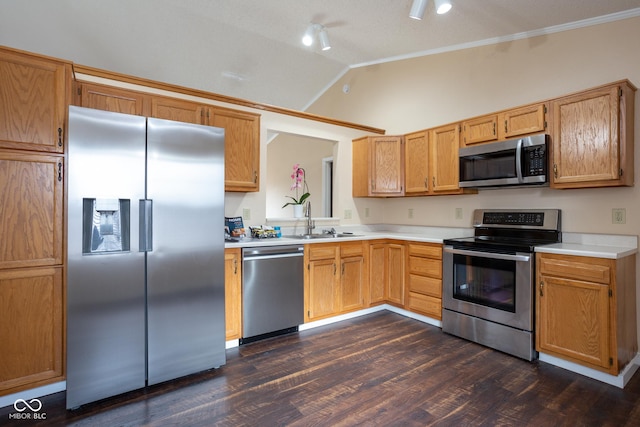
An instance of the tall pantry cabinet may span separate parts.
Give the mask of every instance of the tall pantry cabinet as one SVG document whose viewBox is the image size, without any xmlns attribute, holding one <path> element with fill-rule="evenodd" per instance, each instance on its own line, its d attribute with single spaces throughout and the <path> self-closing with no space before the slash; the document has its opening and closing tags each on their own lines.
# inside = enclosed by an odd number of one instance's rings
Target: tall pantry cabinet
<svg viewBox="0 0 640 427">
<path fill-rule="evenodd" d="M 63 283 L 64 265 L 63 230 L 64 151 L 66 131 L 66 108 L 69 103 L 72 73 L 71 63 L 0 47 L 0 189 L 0 298 L 0 368 L 0 396 L 64 380 L 64 292 Z"/>
</svg>

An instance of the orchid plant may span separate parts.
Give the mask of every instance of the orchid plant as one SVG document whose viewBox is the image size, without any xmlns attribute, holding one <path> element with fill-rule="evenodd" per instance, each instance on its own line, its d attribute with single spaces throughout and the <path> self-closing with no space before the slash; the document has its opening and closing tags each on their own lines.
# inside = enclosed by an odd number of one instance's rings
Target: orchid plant
<svg viewBox="0 0 640 427">
<path fill-rule="evenodd" d="M 282 207 L 283 208 L 289 205 L 302 205 L 310 195 L 306 181 L 305 169 L 301 168 L 299 164 L 293 164 L 293 171 L 291 175 L 293 182 L 290 189 L 295 191 L 295 197 L 289 196 L 284 196 L 289 198 L 293 201 L 285 203 Z M 301 192 L 302 190 L 302 195 L 299 195 L 299 188 Z"/>
</svg>

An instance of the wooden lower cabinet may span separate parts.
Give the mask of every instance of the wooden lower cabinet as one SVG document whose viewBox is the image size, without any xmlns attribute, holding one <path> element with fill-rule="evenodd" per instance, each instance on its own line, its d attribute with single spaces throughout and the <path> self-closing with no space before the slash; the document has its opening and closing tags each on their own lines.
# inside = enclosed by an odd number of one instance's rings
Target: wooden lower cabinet
<svg viewBox="0 0 640 427">
<path fill-rule="evenodd" d="M 225 250 L 225 308 L 226 340 L 240 339 L 242 335 L 242 279 L 241 248 L 230 248 Z"/>
<path fill-rule="evenodd" d="M 442 315 L 442 244 L 418 243 L 408 243 L 407 298 L 406 308 L 411 311 L 426 315 L 441 321 Z"/>
<path fill-rule="evenodd" d="M 35 268 L 9 269 L 0 270 L 0 341 L 1 345 L 0 358 L 0 396 L 64 380 L 64 293 L 62 277 L 63 267 L 39 267 Z"/>
<path fill-rule="evenodd" d="M 405 251 L 405 244 L 399 241 L 385 240 L 373 241 L 368 244 L 369 248 L 369 277 L 370 303 L 373 305 L 384 303 L 391 303 L 398 306 L 404 306 L 405 292 L 404 292 L 406 264 Z"/>
<path fill-rule="evenodd" d="M 367 298 L 365 258 L 363 241 L 336 244 L 328 243 L 305 245 L 305 322 L 311 321 L 365 308 L 368 304 Z"/>
<path fill-rule="evenodd" d="M 598 258 L 537 253 L 536 308 L 536 349 L 541 352 L 577 363 L 616 376 L 637 354 L 635 269 L 635 254 L 618 260 Z"/>
</svg>

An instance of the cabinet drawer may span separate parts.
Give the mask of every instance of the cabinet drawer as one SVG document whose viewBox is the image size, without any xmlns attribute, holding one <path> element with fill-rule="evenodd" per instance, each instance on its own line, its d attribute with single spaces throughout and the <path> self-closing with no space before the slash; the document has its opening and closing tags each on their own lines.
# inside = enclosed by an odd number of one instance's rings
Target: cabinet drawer
<svg viewBox="0 0 640 427">
<path fill-rule="evenodd" d="M 431 258 L 438 259 L 442 259 L 442 245 L 425 245 L 409 244 L 409 255 L 413 255 Z"/>
<path fill-rule="evenodd" d="M 412 274 L 409 274 L 409 281 L 408 286 L 410 292 L 415 292 L 428 295 L 435 297 L 441 298 L 442 294 L 442 283 L 441 279 L 439 279 Z"/>
<path fill-rule="evenodd" d="M 363 246 L 362 242 L 355 242 L 351 243 L 345 243 L 341 244 L 340 249 L 341 253 L 341 257 L 362 256 L 364 253 Z"/>
<path fill-rule="evenodd" d="M 584 280 L 604 284 L 609 284 L 611 280 L 611 272 L 613 268 L 614 261 L 606 259 L 574 256 L 560 256 L 556 257 L 545 255 L 538 258 L 538 267 L 541 274 L 570 278 L 578 280 Z"/>
<path fill-rule="evenodd" d="M 408 304 L 408 308 L 412 311 L 416 311 L 437 319 L 441 319 L 441 314 L 442 308 L 441 303 L 441 299 L 428 296 L 412 292 L 409 292 Z"/>
<path fill-rule="evenodd" d="M 440 279 L 442 278 L 442 263 L 440 260 L 436 260 L 427 258 L 423 258 L 414 256 L 409 256 L 409 273 L 427 276 Z"/>
<path fill-rule="evenodd" d="M 310 260 L 327 259 L 331 259 L 336 258 L 337 254 L 338 254 L 339 246 L 332 244 L 325 245 L 321 244 L 311 244 L 307 245 L 309 252 L 309 256 Z"/>
</svg>

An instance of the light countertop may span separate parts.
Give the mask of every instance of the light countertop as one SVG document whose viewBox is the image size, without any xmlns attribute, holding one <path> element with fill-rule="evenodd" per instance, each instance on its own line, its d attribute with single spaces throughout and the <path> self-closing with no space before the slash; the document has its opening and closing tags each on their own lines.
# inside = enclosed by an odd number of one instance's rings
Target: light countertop
<svg viewBox="0 0 640 427">
<path fill-rule="evenodd" d="M 429 227 L 393 225 L 380 225 L 366 226 L 339 227 L 338 232 L 342 233 L 349 232 L 354 233 L 353 237 L 332 237 L 308 239 L 301 239 L 288 237 L 261 239 L 245 238 L 236 243 L 225 243 L 225 248 L 236 248 L 270 246 L 340 242 L 363 240 L 390 239 L 441 244 L 445 239 L 472 236 L 474 231 L 469 228 Z M 638 236 L 586 234 L 576 233 L 563 233 L 563 243 L 552 244 L 536 247 L 536 252 L 616 259 L 621 258 L 637 253 L 638 249 Z M 323 230 L 313 230 L 320 235 Z M 287 231 L 283 229 L 283 235 L 288 236 Z M 290 231 L 289 235 L 298 234 Z"/>
</svg>

